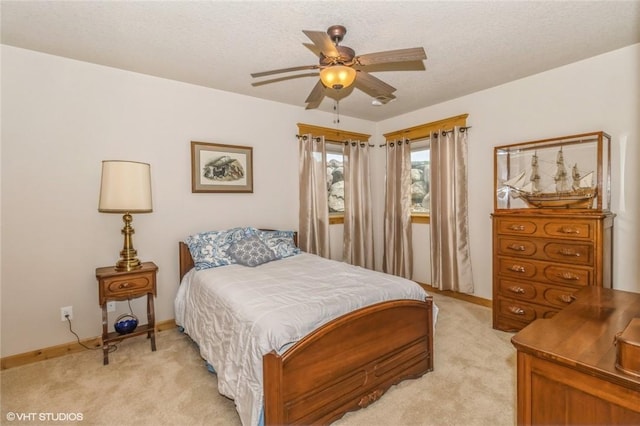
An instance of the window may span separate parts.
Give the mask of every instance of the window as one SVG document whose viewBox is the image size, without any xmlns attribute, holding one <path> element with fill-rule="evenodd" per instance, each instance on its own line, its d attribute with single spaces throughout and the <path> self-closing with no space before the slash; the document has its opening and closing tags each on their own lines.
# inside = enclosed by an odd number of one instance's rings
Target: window
<svg viewBox="0 0 640 426">
<path fill-rule="evenodd" d="M 332 147 L 327 146 L 326 156 L 327 168 L 327 183 L 328 199 L 329 213 L 331 217 L 343 217 L 345 208 L 344 191 L 344 171 L 343 164 L 344 160 L 340 145 L 336 145 L 337 150 L 330 150 Z"/>
<path fill-rule="evenodd" d="M 428 223 L 429 215 L 429 185 L 430 163 L 430 153 L 429 140 L 421 142 L 413 142 L 411 150 L 411 197 L 412 201 L 411 212 L 413 221 L 419 223 Z M 330 223 L 342 223 L 345 208 L 344 197 L 344 158 L 339 145 L 335 146 L 327 146 L 326 158 L 327 168 L 327 192 Z"/>
<path fill-rule="evenodd" d="M 369 141 L 371 135 L 367 134 L 321 127 L 302 123 L 298 123 L 298 135 L 306 135 L 323 136 L 327 142 L 334 142 L 326 144 L 327 178 L 327 192 L 329 208 L 329 220 L 330 224 L 344 223 L 344 171 L 343 167 L 344 161 L 342 152 L 343 144 L 335 141 L 355 140 L 362 141 Z"/>
<path fill-rule="evenodd" d="M 412 142 L 411 151 L 411 196 L 412 202 L 411 211 L 413 219 L 420 218 L 427 218 L 428 224 L 430 195 L 430 151 L 429 140 Z M 424 222 L 421 220 L 414 220 L 414 222 Z"/>
</svg>

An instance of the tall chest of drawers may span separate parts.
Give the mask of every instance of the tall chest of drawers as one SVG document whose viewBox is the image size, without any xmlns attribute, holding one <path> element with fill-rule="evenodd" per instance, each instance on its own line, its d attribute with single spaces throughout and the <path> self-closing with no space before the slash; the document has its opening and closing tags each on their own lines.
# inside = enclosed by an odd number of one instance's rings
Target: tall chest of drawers
<svg viewBox="0 0 640 426">
<path fill-rule="evenodd" d="M 569 209 L 550 212 L 532 209 L 519 209 L 493 214 L 493 328 L 506 331 L 518 331 L 535 319 L 551 317 L 573 301 L 573 294 L 586 286 L 595 286 L 611 288 L 612 276 L 612 246 L 613 214 L 609 212 L 573 212 Z"/>
</svg>

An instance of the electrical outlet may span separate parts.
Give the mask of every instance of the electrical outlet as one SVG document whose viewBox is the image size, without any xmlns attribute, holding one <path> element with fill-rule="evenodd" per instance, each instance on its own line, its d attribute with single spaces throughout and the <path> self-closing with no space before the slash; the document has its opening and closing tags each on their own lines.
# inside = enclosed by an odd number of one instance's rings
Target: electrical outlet
<svg viewBox="0 0 640 426">
<path fill-rule="evenodd" d="M 73 310 L 72 306 L 68 306 L 66 307 L 62 307 L 60 308 L 61 316 L 61 321 L 67 321 L 67 314 L 69 320 L 73 319 Z"/>
<path fill-rule="evenodd" d="M 107 302 L 107 312 L 115 312 L 116 308 L 116 302 L 114 301 L 109 301 L 111 302 Z"/>
</svg>

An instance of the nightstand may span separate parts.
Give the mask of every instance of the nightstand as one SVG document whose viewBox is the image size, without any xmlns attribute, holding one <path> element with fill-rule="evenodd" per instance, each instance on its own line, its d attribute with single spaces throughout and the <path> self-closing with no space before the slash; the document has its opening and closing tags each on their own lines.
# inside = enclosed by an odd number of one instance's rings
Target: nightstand
<svg viewBox="0 0 640 426">
<path fill-rule="evenodd" d="M 109 343 L 145 334 L 150 338 L 152 351 L 156 351 L 155 336 L 154 298 L 156 294 L 156 276 L 158 268 L 153 262 L 144 262 L 139 269 L 128 271 L 118 271 L 114 266 L 108 267 L 100 267 L 96 269 L 96 277 L 98 281 L 99 293 L 99 303 L 102 309 L 102 321 L 103 333 L 102 333 L 104 365 L 108 364 Z M 108 324 L 107 301 L 121 301 L 141 297 L 147 295 L 147 324 L 139 325 L 133 332 L 126 334 L 120 334 L 116 332 L 108 332 Z"/>
</svg>

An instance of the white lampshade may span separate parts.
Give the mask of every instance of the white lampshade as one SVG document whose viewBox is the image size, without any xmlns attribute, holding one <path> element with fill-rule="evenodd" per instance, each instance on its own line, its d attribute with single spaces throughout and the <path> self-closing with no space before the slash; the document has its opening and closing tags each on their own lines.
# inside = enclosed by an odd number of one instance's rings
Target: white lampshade
<svg viewBox="0 0 640 426">
<path fill-rule="evenodd" d="M 145 213 L 152 212 L 152 201 L 151 184 L 150 165 L 146 163 L 116 160 L 102 161 L 102 175 L 98 210 L 101 212 L 112 213 Z"/>
<path fill-rule="evenodd" d="M 350 86 L 354 81 L 356 77 L 356 69 L 342 65 L 334 65 L 323 69 L 320 72 L 320 78 L 322 82 L 326 87 L 338 90 Z"/>
</svg>

